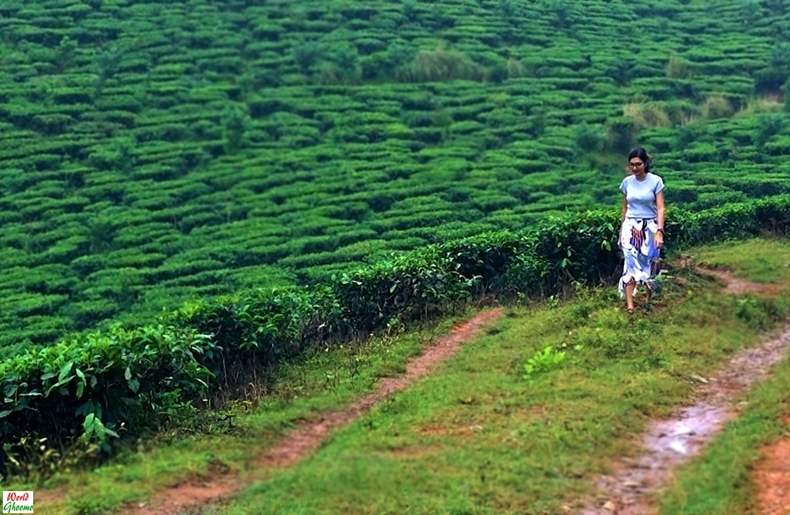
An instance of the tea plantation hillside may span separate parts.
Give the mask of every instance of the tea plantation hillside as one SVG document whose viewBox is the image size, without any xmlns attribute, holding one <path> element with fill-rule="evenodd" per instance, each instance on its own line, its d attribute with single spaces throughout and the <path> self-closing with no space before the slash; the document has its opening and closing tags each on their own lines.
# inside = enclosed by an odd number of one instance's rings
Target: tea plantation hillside
<svg viewBox="0 0 790 515">
<path fill-rule="evenodd" d="M 270 0 L 266 2 L 187 0 L 154 3 L 126 0 L 3 0 L 0 9 L 0 337 L 6 355 L 32 344 L 49 344 L 67 332 L 93 327 L 106 319 L 142 319 L 189 298 L 209 297 L 236 289 L 310 281 L 383 254 L 496 228 L 518 229 L 552 213 L 617 204 L 625 150 L 638 141 L 657 154 L 656 171 L 665 178 L 669 203 L 693 210 L 790 191 L 790 120 L 783 90 L 790 75 L 790 8 L 785 1 L 602 1 L 441 0 L 431 1 Z"/>
</svg>

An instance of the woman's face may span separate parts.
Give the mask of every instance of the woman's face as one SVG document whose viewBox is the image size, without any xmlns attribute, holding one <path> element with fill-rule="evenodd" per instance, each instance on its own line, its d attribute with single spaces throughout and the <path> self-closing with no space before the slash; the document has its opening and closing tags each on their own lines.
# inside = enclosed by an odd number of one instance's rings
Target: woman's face
<svg viewBox="0 0 790 515">
<path fill-rule="evenodd" d="M 638 179 L 640 179 L 646 175 L 646 167 L 644 161 L 638 157 L 634 157 L 629 160 L 628 166 L 632 174 Z"/>
</svg>

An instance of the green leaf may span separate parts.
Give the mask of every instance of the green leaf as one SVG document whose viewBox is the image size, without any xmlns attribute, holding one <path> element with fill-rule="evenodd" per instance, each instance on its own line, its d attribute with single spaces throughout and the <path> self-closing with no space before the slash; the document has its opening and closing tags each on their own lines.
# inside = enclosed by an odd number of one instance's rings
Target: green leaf
<svg viewBox="0 0 790 515">
<path fill-rule="evenodd" d="M 4 390 L 4 393 L 6 397 L 10 397 L 14 395 L 17 391 L 20 385 L 16 384 L 12 384 L 7 386 L 6 386 Z"/>
<path fill-rule="evenodd" d="M 0 418 L 4 418 L 11 414 L 15 410 L 3 410 L 5 411 L 0 411 Z"/>
<path fill-rule="evenodd" d="M 135 378 L 131 378 L 127 380 L 127 383 L 129 387 L 132 392 L 137 393 L 139 389 L 140 384 L 138 380 Z"/>
<path fill-rule="evenodd" d="M 75 376 L 71 375 L 59 381 L 48 388 L 46 392 L 45 396 L 49 396 L 51 392 L 55 389 L 60 388 L 65 385 L 69 383 Z"/>
<path fill-rule="evenodd" d="M 132 374 L 130 369 L 131 368 L 127 367 L 124 374 L 124 378 L 128 381 L 132 378 Z"/>
<path fill-rule="evenodd" d="M 61 369 L 58 376 L 58 382 L 62 382 L 66 376 L 70 373 L 74 363 L 75 362 L 71 361 L 67 363 L 61 368 Z"/>
<path fill-rule="evenodd" d="M 91 436 L 95 432 L 97 419 L 95 413 L 89 413 L 86 417 L 83 423 L 84 435 L 87 436 Z"/>
</svg>

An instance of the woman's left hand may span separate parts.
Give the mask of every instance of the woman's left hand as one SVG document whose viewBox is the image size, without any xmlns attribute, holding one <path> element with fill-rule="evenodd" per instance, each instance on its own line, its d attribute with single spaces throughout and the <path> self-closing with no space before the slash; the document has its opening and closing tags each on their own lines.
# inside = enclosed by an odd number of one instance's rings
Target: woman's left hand
<svg viewBox="0 0 790 515">
<path fill-rule="evenodd" d="M 659 249 L 663 247 L 664 240 L 664 236 L 663 232 L 657 232 L 655 235 L 655 239 L 656 245 Z"/>
</svg>

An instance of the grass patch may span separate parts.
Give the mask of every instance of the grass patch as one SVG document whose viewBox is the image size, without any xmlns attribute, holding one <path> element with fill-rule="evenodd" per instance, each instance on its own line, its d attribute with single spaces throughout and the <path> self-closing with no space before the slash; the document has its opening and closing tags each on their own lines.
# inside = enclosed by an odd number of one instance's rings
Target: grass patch
<svg viewBox="0 0 790 515">
<path fill-rule="evenodd" d="M 674 482 L 660 498 L 661 514 L 714 514 L 749 513 L 755 510 L 755 486 L 750 479 L 750 469 L 759 458 L 761 448 L 777 438 L 789 436 L 787 425 L 781 421 L 790 411 L 790 360 L 785 360 L 776 367 L 770 379 L 757 387 L 747 398 L 747 406 L 738 419 L 728 424 L 722 434 L 698 457 L 679 471 Z M 790 284 L 790 247 L 786 239 L 753 239 L 737 242 L 727 242 L 688 251 L 704 264 L 730 269 L 737 276 L 757 282 L 779 284 L 786 291 Z M 743 322 L 757 328 L 766 328 L 778 319 L 785 318 L 790 310 L 790 303 L 785 296 L 770 300 L 745 296 L 736 300 L 736 316 Z"/>
</svg>

